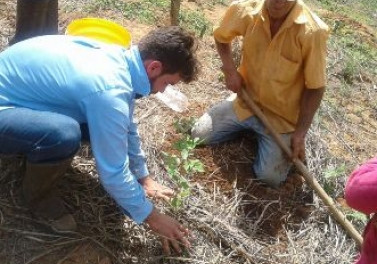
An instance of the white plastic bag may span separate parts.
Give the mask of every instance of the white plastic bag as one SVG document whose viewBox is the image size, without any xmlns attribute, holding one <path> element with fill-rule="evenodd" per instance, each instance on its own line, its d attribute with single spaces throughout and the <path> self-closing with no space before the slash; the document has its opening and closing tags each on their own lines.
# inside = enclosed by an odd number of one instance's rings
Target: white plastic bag
<svg viewBox="0 0 377 264">
<path fill-rule="evenodd" d="M 182 112 L 186 110 L 187 110 L 189 104 L 188 99 L 184 94 L 179 91 L 172 85 L 168 85 L 163 93 L 158 92 L 157 94 L 156 92 L 156 98 L 163 102 L 164 104 L 173 110 L 178 112 Z"/>
</svg>

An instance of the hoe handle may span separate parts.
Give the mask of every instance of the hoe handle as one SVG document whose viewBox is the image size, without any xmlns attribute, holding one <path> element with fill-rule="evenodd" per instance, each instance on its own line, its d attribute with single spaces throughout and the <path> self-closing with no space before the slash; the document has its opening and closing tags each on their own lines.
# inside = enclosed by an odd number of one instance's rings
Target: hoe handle
<svg viewBox="0 0 377 264">
<path fill-rule="evenodd" d="M 346 218 L 344 214 L 337 209 L 333 200 L 324 190 L 317 181 L 312 175 L 302 161 L 298 159 L 294 159 L 293 162 L 297 169 L 302 173 L 304 178 L 306 182 L 317 194 L 325 204 L 332 215 L 338 222 L 355 241 L 360 247 L 363 240 L 361 236 L 351 223 Z M 243 100 L 247 105 L 260 120 L 271 134 L 277 143 L 285 153 L 288 157 L 292 157 L 292 152 L 290 148 L 283 142 L 280 136 L 274 129 L 259 108 L 253 101 L 249 96 L 245 89 L 242 89 L 239 94 Z"/>
</svg>

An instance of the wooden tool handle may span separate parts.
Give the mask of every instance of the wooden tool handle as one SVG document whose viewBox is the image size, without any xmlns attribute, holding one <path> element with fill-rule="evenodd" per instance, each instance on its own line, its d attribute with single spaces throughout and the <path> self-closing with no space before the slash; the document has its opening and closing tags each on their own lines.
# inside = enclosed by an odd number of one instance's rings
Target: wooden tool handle
<svg viewBox="0 0 377 264">
<path fill-rule="evenodd" d="M 307 184 L 314 190 L 324 203 L 327 207 L 330 212 L 337 221 L 355 241 L 360 247 L 363 241 L 362 237 L 354 227 L 351 222 L 348 221 L 343 213 L 338 210 L 333 200 L 324 190 L 320 185 L 317 180 L 313 177 L 307 168 L 300 159 L 294 159 L 293 162 L 296 167 L 302 174 Z M 281 138 L 280 134 L 277 133 L 266 118 L 265 116 L 259 108 L 249 96 L 245 89 L 242 89 L 238 95 L 242 97 L 241 98 L 253 112 L 261 121 L 274 138 L 276 142 L 286 154 L 290 157 L 292 157 L 292 150 L 285 144 Z"/>
</svg>

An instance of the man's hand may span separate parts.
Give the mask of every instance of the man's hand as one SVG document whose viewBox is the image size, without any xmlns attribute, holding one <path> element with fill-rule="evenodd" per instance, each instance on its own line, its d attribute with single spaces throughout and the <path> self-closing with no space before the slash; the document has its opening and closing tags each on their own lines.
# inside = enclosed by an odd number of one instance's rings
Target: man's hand
<svg viewBox="0 0 377 264">
<path fill-rule="evenodd" d="M 145 191 L 146 195 L 152 199 L 154 198 L 166 200 L 164 201 L 169 202 L 170 198 L 174 196 L 174 191 L 169 188 L 162 185 L 153 180 L 151 177 L 148 176 L 141 179 L 139 179 L 139 182 L 142 186 Z"/>
<path fill-rule="evenodd" d="M 242 77 L 237 70 L 227 71 L 224 69 L 223 71 L 225 79 L 226 86 L 227 88 L 235 93 L 238 93 L 242 88 L 244 83 Z"/>
<path fill-rule="evenodd" d="M 174 250 L 178 253 L 182 253 L 182 248 L 186 248 L 188 249 L 191 245 L 187 238 L 188 238 L 189 234 L 189 230 L 183 226 L 178 222 L 174 219 L 166 215 L 160 213 L 154 208 L 152 212 L 145 221 L 148 225 L 150 229 L 158 234 L 161 238 L 163 250 L 165 254 L 170 255 L 171 251 L 170 247 L 172 246 Z"/>
<path fill-rule="evenodd" d="M 306 134 L 295 131 L 297 132 L 294 132 L 291 139 L 292 157 L 293 161 L 295 159 L 299 159 L 303 161 L 305 158 L 305 135 Z"/>
<path fill-rule="evenodd" d="M 313 117 L 319 106 L 323 96 L 325 89 L 324 87 L 314 89 L 309 89 L 305 88 L 302 95 L 300 106 L 300 111 L 297 123 L 295 132 L 292 136 L 291 142 L 292 152 L 292 159 L 298 159 L 305 160 L 305 138 L 306 134 L 309 129 L 313 119 Z"/>
</svg>

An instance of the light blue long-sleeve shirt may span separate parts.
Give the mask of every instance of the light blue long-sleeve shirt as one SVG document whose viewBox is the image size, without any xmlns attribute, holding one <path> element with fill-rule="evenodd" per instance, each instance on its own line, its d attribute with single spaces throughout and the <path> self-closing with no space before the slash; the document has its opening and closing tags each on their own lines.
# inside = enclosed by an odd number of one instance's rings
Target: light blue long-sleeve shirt
<svg viewBox="0 0 377 264">
<path fill-rule="evenodd" d="M 57 35 L 38 37 L 15 44 L 0 54 L 0 109 L 16 107 L 24 107 L 37 110 L 51 111 L 69 116 L 81 123 L 88 123 L 93 154 L 95 158 L 100 180 L 106 190 L 132 219 L 139 223 L 143 222 L 153 209 L 152 203 L 145 197 L 145 192 L 137 180 L 148 175 L 144 154 L 141 148 L 136 125 L 132 120 L 135 95 L 148 95 L 151 89 L 148 77 L 136 45 L 127 50 L 115 45 L 104 44 L 87 38 Z"/>
</svg>

